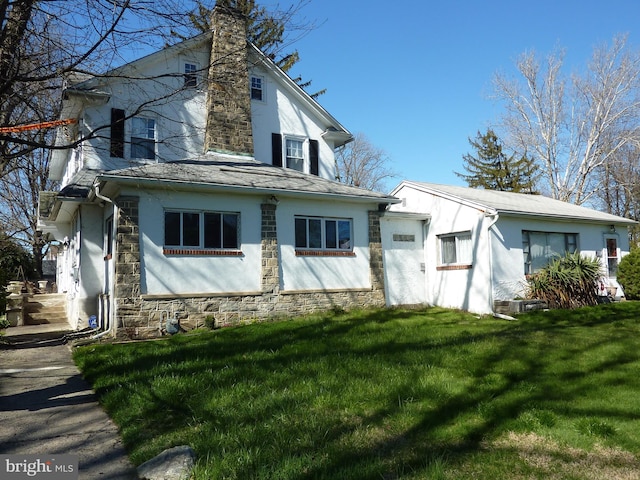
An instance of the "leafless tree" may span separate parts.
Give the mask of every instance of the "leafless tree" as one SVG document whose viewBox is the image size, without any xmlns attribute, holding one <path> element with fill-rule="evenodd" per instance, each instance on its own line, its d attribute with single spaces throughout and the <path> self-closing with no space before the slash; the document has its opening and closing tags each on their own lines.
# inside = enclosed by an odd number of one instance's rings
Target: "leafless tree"
<svg viewBox="0 0 640 480">
<path fill-rule="evenodd" d="M 501 125 L 505 142 L 516 151 L 530 152 L 539 162 L 546 186 L 543 191 L 554 198 L 579 204 L 591 201 L 603 188 L 601 171 L 620 156 L 620 152 L 631 144 L 638 144 L 640 137 L 640 54 L 627 48 L 626 37 L 616 37 L 611 45 L 596 48 L 584 74 L 575 74 L 569 77 L 563 72 L 564 52 L 558 51 L 548 56 L 542 66 L 535 53 L 524 53 L 517 62 L 517 68 L 522 77 L 519 81 L 500 74 L 495 74 L 494 83 L 497 97 L 505 103 L 506 111 Z"/>
<path fill-rule="evenodd" d="M 187 14 L 191 2 L 178 0 L 157 0 L 153 2 L 142 0 L 90 0 L 80 1 L 56 0 L 0 0 L 0 105 L 0 177 L 20 158 L 34 149 L 53 146 L 49 143 L 39 144 L 26 126 L 57 120 L 55 108 L 40 111 L 41 104 L 33 105 L 32 98 L 53 89 L 60 90 L 64 76 L 73 73 L 100 74 L 128 60 L 128 54 L 136 58 L 149 45 L 161 47 L 172 31 L 189 28 Z"/>
<path fill-rule="evenodd" d="M 387 180 L 397 177 L 396 173 L 390 169 L 388 165 L 390 160 L 385 151 L 373 145 L 364 133 L 355 133 L 353 141 L 347 144 L 336 151 L 337 180 L 346 184 L 377 191 L 383 191 Z"/>
</svg>

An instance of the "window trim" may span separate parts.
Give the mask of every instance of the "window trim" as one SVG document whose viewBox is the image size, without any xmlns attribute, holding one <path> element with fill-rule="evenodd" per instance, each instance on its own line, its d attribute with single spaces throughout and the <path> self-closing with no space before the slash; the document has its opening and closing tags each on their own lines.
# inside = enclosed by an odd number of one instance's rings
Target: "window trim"
<svg viewBox="0 0 640 480">
<path fill-rule="evenodd" d="M 130 129 L 130 158 L 133 160 L 157 160 L 157 151 L 158 123 L 156 119 L 151 116 L 141 115 L 137 115 L 132 117 L 131 116 Z M 144 157 L 134 156 L 134 146 L 135 145 L 134 139 L 139 139 L 142 141 L 153 141 L 153 157 Z M 137 136 L 134 136 L 135 131 L 134 124 L 137 119 L 143 120 L 146 122 L 153 121 L 153 138 Z M 145 129 L 148 133 L 148 123 Z"/>
<path fill-rule="evenodd" d="M 262 75 L 257 75 L 251 74 L 249 79 L 250 97 L 251 100 L 263 103 L 266 103 L 265 77 Z M 254 78 L 260 82 L 260 88 L 254 88 Z M 254 89 L 256 92 L 260 92 L 260 98 L 254 98 Z"/>
<path fill-rule="evenodd" d="M 289 169 L 303 173 L 309 173 L 308 139 L 305 137 L 294 135 L 288 135 L 284 134 L 283 137 L 283 146 L 282 150 L 283 158 L 283 167 Z M 301 143 L 301 151 L 302 155 L 301 159 L 302 163 L 302 169 L 300 170 L 289 166 L 288 159 L 291 158 L 296 158 L 294 157 L 289 157 L 287 145 L 288 141 L 293 141 Z"/>
<path fill-rule="evenodd" d="M 617 272 L 621 257 L 621 251 L 619 243 L 619 238 L 618 234 L 605 234 L 604 239 L 605 266 L 607 277 L 611 279 L 617 279 Z M 615 255 L 611 255 L 610 245 L 610 241 L 615 242 Z"/>
<path fill-rule="evenodd" d="M 332 256 L 336 257 L 349 256 L 355 256 L 353 236 L 354 238 L 353 218 L 341 217 L 330 217 L 307 215 L 294 215 L 294 245 L 296 256 Z M 320 221 L 320 247 L 310 247 L 310 220 Z M 340 229 L 339 222 L 348 222 L 349 232 L 348 247 L 340 247 Z M 336 247 L 327 246 L 328 234 L 326 225 L 330 222 L 334 222 L 335 233 L 334 238 Z M 298 229 L 299 221 L 304 221 L 305 225 L 304 242 L 306 246 L 298 246 Z"/>
<path fill-rule="evenodd" d="M 473 239 L 472 230 L 465 230 L 467 231 L 454 232 L 437 235 L 438 243 L 438 264 L 436 268 L 438 270 L 458 270 L 471 269 L 473 265 L 473 253 L 471 248 L 469 252 L 470 258 L 462 258 L 461 245 L 460 246 L 461 237 L 468 237 L 470 244 Z M 454 238 L 454 246 L 455 262 L 444 262 L 444 255 L 443 240 Z"/>
<path fill-rule="evenodd" d="M 194 210 L 174 208 L 165 208 L 163 218 L 163 253 L 166 255 L 192 255 L 225 256 L 243 256 L 241 248 L 241 212 L 214 210 Z M 205 218 L 207 214 L 222 215 L 231 215 L 235 216 L 236 228 L 236 241 L 234 247 L 224 247 L 224 230 L 222 221 L 220 224 L 221 245 L 214 247 L 205 247 L 205 228 L 206 230 Z M 184 214 L 198 214 L 198 245 L 184 245 Z M 179 237 L 180 237 L 179 244 L 167 244 L 167 213 L 180 214 Z"/>
<path fill-rule="evenodd" d="M 198 62 L 186 60 L 182 60 L 182 73 L 184 81 L 183 87 L 187 89 L 192 89 L 197 88 L 199 82 L 199 78 L 200 66 Z M 192 71 L 187 71 L 188 67 L 192 67 L 195 69 Z"/>
</svg>

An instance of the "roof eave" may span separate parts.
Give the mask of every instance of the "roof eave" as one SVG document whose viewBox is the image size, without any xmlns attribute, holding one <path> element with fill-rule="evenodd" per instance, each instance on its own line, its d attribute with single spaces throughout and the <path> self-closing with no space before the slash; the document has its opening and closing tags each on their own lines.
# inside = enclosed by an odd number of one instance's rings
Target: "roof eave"
<svg viewBox="0 0 640 480">
<path fill-rule="evenodd" d="M 154 187 L 159 187 L 160 185 L 191 190 L 195 188 L 199 190 L 218 191 L 233 191 L 238 193 L 272 195 L 283 195 L 302 198 L 317 197 L 328 199 L 343 200 L 347 199 L 350 201 L 357 203 L 395 204 L 401 201 L 394 197 L 386 195 L 356 195 L 328 192 L 314 192 L 291 189 L 279 188 L 272 188 L 214 183 L 162 179 L 144 178 L 133 176 L 111 175 L 107 173 L 96 176 L 96 181 L 112 182 L 118 184 L 130 185 L 133 184 L 137 185 L 144 184 Z"/>
<path fill-rule="evenodd" d="M 497 210 L 497 213 L 502 216 L 525 217 L 532 217 L 557 221 L 565 220 L 571 220 L 585 223 L 594 223 L 610 225 L 611 224 L 622 224 L 630 226 L 640 223 L 636 221 L 622 217 L 607 219 L 603 218 L 587 217 L 571 215 L 553 214 L 546 214 L 531 212 L 508 210 Z"/>
</svg>

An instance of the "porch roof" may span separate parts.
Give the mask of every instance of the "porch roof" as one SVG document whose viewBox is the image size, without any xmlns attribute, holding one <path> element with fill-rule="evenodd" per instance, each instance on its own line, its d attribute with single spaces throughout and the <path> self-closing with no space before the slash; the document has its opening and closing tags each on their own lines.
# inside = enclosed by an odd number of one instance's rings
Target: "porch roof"
<svg viewBox="0 0 640 480">
<path fill-rule="evenodd" d="M 99 181 L 112 182 L 120 184 L 133 183 L 151 188 L 168 184 L 185 189 L 230 189 L 246 193 L 283 194 L 310 196 L 325 196 L 361 201 L 387 204 L 398 203 L 399 199 L 391 195 L 364 189 L 289 169 L 262 163 L 250 157 L 209 153 L 192 159 L 180 161 L 142 165 L 124 169 L 99 173 L 96 178 Z"/>
</svg>

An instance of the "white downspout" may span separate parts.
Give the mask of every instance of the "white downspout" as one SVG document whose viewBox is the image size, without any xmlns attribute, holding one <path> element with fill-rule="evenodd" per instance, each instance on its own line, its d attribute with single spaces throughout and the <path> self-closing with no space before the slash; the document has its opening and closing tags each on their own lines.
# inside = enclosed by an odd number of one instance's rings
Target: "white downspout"
<svg viewBox="0 0 640 480">
<path fill-rule="evenodd" d="M 497 313 L 494 310 L 494 285 L 493 252 L 492 245 L 490 229 L 496 224 L 499 219 L 499 215 L 496 211 L 496 213 L 487 214 L 486 218 L 493 218 L 487 228 L 488 239 L 489 259 L 489 267 L 490 277 L 489 281 L 490 295 L 490 306 L 492 313 L 493 317 L 501 318 L 507 320 L 515 320 L 514 318 L 509 316 Z"/>
<path fill-rule="evenodd" d="M 104 314 L 107 309 L 109 312 L 106 317 L 108 319 L 109 315 L 110 316 L 110 308 L 105 309 L 105 296 L 107 302 L 110 302 L 110 296 L 103 293 L 99 295 L 99 311 L 103 318 L 100 318 L 100 324 L 104 325 L 105 321 Z M 113 204 L 113 200 L 101 194 L 99 190 L 99 182 L 95 181 L 93 185 L 96 197 L 106 202 Z M 98 339 L 106 335 L 111 333 L 112 327 L 113 322 L 108 320 L 108 328 L 90 337 L 93 340 Z"/>
</svg>

